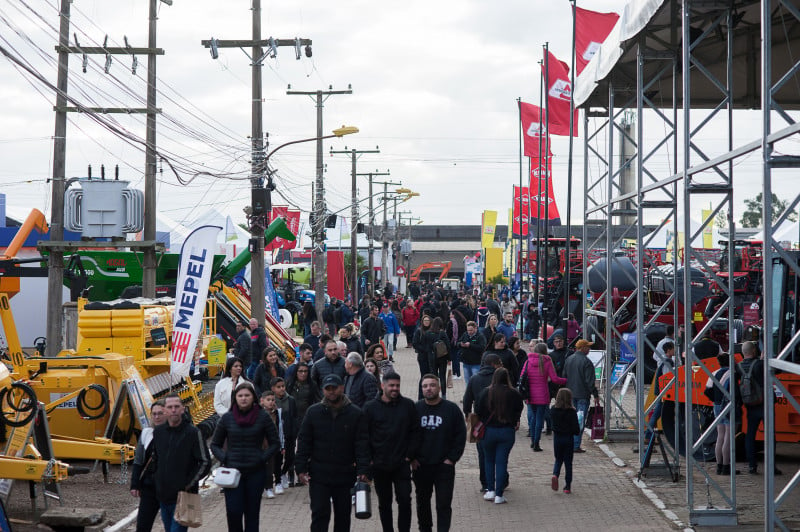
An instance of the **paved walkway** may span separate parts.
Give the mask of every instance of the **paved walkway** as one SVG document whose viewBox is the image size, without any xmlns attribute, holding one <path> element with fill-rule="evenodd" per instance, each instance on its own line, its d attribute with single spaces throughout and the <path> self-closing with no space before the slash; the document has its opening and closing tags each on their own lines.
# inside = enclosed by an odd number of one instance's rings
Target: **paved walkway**
<svg viewBox="0 0 800 532">
<path fill-rule="evenodd" d="M 553 461 L 551 437 L 543 435 L 541 445 L 546 452 L 534 453 L 529 449 L 530 441 L 523 436 L 527 431 L 525 414 L 509 462 L 510 486 L 506 492 L 507 504 L 499 505 L 484 501 L 479 491 L 477 453 L 474 444 L 468 444 L 463 458 L 457 465 L 456 485 L 453 502 L 453 530 L 559 531 L 570 530 L 658 531 L 675 529 L 674 525 L 650 502 L 624 473 L 592 442 L 585 442 L 586 453 L 575 457 L 572 495 L 551 491 L 550 482 Z M 263 499 L 260 531 L 305 530 L 311 525 L 307 487 L 295 487 L 271 500 Z M 226 530 L 224 499 L 219 489 L 213 487 L 204 494 L 204 526 L 196 530 L 213 532 Z M 396 368 L 403 377 L 402 390 L 407 397 L 416 398 L 419 374 L 414 350 L 402 348 L 395 354 Z M 365 521 L 352 519 L 352 531 L 371 531 L 380 530 L 377 512 L 377 501 L 373 495 L 373 518 Z M 464 388 L 464 380 L 455 380 L 453 389 L 448 390 L 448 397 L 459 405 Z M 417 529 L 415 514 L 411 528 Z M 158 519 L 155 530 L 163 530 Z M 401 337 L 398 344 L 405 345 L 405 339 Z"/>
</svg>

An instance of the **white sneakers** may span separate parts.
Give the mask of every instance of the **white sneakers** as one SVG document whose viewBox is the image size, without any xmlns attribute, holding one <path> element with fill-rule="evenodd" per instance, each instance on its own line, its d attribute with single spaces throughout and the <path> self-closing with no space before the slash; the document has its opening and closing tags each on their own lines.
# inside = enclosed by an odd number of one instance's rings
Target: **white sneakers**
<svg viewBox="0 0 800 532">
<path fill-rule="evenodd" d="M 494 504 L 502 504 L 507 503 L 506 497 L 501 496 L 497 496 L 494 491 L 486 491 L 483 496 L 483 499 L 487 501 L 494 501 Z"/>
<path fill-rule="evenodd" d="M 275 495 L 272 489 L 266 489 L 264 493 L 268 499 L 274 499 L 275 497 Z"/>
<path fill-rule="evenodd" d="M 281 477 L 281 486 L 284 490 L 288 489 L 289 485 L 289 478 L 288 474 L 283 474 Z"/>
<path fill-rule="evenodd" d="M 488 491 L 484 493 L 483 498 L 484 500 L 491 501 L 495 499 L 495 492 L 493 491 Z"/>
<path fill-rule="evenodd" d="M 503 504 L 507 502 L 507 500 L 502 496 L 495 496 L 494 499 L 494 504 Z"/>
<path fill-rule="evenodd" d="M 275 485 L 274 492 L 277 495 L 283 494 L 284 493 L 284 489 L 282 485 L 282 483 L 278 483 Z"/>
</svg>

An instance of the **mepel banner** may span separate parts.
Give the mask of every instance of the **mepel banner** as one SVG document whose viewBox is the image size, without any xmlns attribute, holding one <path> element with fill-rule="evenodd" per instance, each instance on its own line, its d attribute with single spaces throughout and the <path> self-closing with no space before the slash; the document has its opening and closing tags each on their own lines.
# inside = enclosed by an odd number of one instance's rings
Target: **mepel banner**
<svg viewBox="0 0 800 532">
<path fill-rule="evenodd" d="M 523 135 L 524 155 L 533 158 L 538 158 L 540 153 L 546 153 L 552 155 L 549 149 L 548 137 L 544 134 L 544 114 L 541 108 L 535 105 L 529 104 L 524 102 L 520 102 L 519 107 L 521 124 Z"/>
<path fill-rule="evenodd" d="M 485 210 L 482 214 L 481 246 L 482 249 L 492 248 L 494 241 L 497 217 L 497 211 Z"/>
<path fill-rule="evenodd" d="M 530 203 L 529 187 L 524 187 L 514 186 L 513 211 L 513 235 L 518 236 L 523 235 L 527 236 L 529 231 Z"/>
<path fill-rule="evenodd" d="M 266 271 L 264 285 L 265 291 L 265 302 L 267 310 L 271 316 L 280 322 L 280 308 L 278 304 L 276 291 L 275 290 L 272 279 L 272 275 L 269 274 L 269 270 Z"/>
<path fill-rule="evenodd" d="M 529 185 L 531 206 L 531 219 L 540 219 L 547 220 L 547 226 L 561 225 L 560 217 L 554 197 L 554 190 L 552 179 L 551 160 L 544 162 L 541 168 L 538 165 L 538 161 L 532 161 L 530 181 Z"/>
<path fill-rule="evenodd" d="M 170 372 L 180 377 L 188 376 L 201 328 L 207 298 L 214 252 L 217 237 L 222 228 L 217 226 L 201 226 L 194 230 L 185 240 L 182 247 L 177 282 L 175 308 L 173 319 L 171 362 Z"/>
</svg>

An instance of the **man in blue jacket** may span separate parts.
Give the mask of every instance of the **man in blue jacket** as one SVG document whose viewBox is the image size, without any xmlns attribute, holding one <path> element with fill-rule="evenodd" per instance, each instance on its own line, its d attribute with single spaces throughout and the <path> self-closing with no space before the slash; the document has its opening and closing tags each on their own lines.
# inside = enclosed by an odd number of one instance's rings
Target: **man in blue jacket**
<svg viewBox="0 0 800 532">
<path fill-rule="evenodd" d="M 400 333 L 400 325 L 395 315 L 391 310 L 388 304 L 384 303 L 379 317 L 383 320 L 385 327 L 384 341 L 390 362 L 394 361 L 393 357 L 394 347 L 394 337 Z"/>
</svg>

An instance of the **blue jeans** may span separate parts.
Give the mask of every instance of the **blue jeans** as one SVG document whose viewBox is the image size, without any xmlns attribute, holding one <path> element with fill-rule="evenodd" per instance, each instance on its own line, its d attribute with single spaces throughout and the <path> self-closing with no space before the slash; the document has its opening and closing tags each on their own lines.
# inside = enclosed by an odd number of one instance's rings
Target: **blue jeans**
<svg viewBox="0 0 800 532">
<path fill-rule="evenodd" d="M 176 503 L 161 503 L 160 506 L 161 516 L 165 532 L 187 532 L 187 527 L 181 525 L 173 520 L 174 512 L 175 514 Z"/>
<path fill-rule="evenodd" d="M 246 376 L 248 380 L 252 381 L 259 364 L 259 362 L 254 360 L 250 363 L 246 369 Z"/>
<path fill-rule="evenodd" d="M 651 413 L 651 416 L 647 423 L 647 428 L 645 432 L 645 442 L 649 442 L 653 432 L 655 430 L 657 423 L 661 416 L 663 405 L 662 401 L 658 400 L 656 404 Z"/>
<path fill-rule="evenodd" d="M 588 410 L 589 402 L 589 398 L 585 399 L 573 399 L 573 406 L 576 408 L 577 412 L 583 412 L 583 419 L 585 424 L 586 417 Z M 574 444 L 573 448 L 576 449 L 580 448 L 583 432 L 583 426 L 580 427 L 580 432 L 578 435 L 574 436 L 573 443 Z"/>
<path fill-rule="evenodd" d="M 482 442 L 484 453 L 487 487 L 490 491 L 494 491 L 497 496 L 502 496 L 504 490 L 507 485 L 508 479 L 508 458 L 515 441 L 515 432 L 513 427 L 495 427 L 487 426 L 484 438 Z"/>
<path fill-rule="evenodd" d="M 529 429 L 531 432 L 531 438 L 532 442 L 535 446 L 539 445 L 542 429 L 544 425 L 546 412 L 548 408 L 548 405 L 528 404 L 527 407 Z"/>
<path fill-rule="evenodd" d="M 239 485 L 235 488 L 223 490 L 225 498 L 227 523 L 229 532 L 245 531 L 250 532 L 258 532 L 261 503 L 261 498 L 267 475 L 266 468 L 262 468 L 242 473 Z"/>
<path fill-rule="evenodd" d="M 392 357 L 393 359 L 394 349 L 394 341 L 395 333 L 386 333 L 384 336 L 384 342 L 386 350 L 385 356 Z"/>
<path fill-rule="evenodd" d="M 480 369 L 480 364 L 463 364 L 464 373 L 465 385 L 467 385 L 472 376 L 478 373 Z"/>
</svg>

